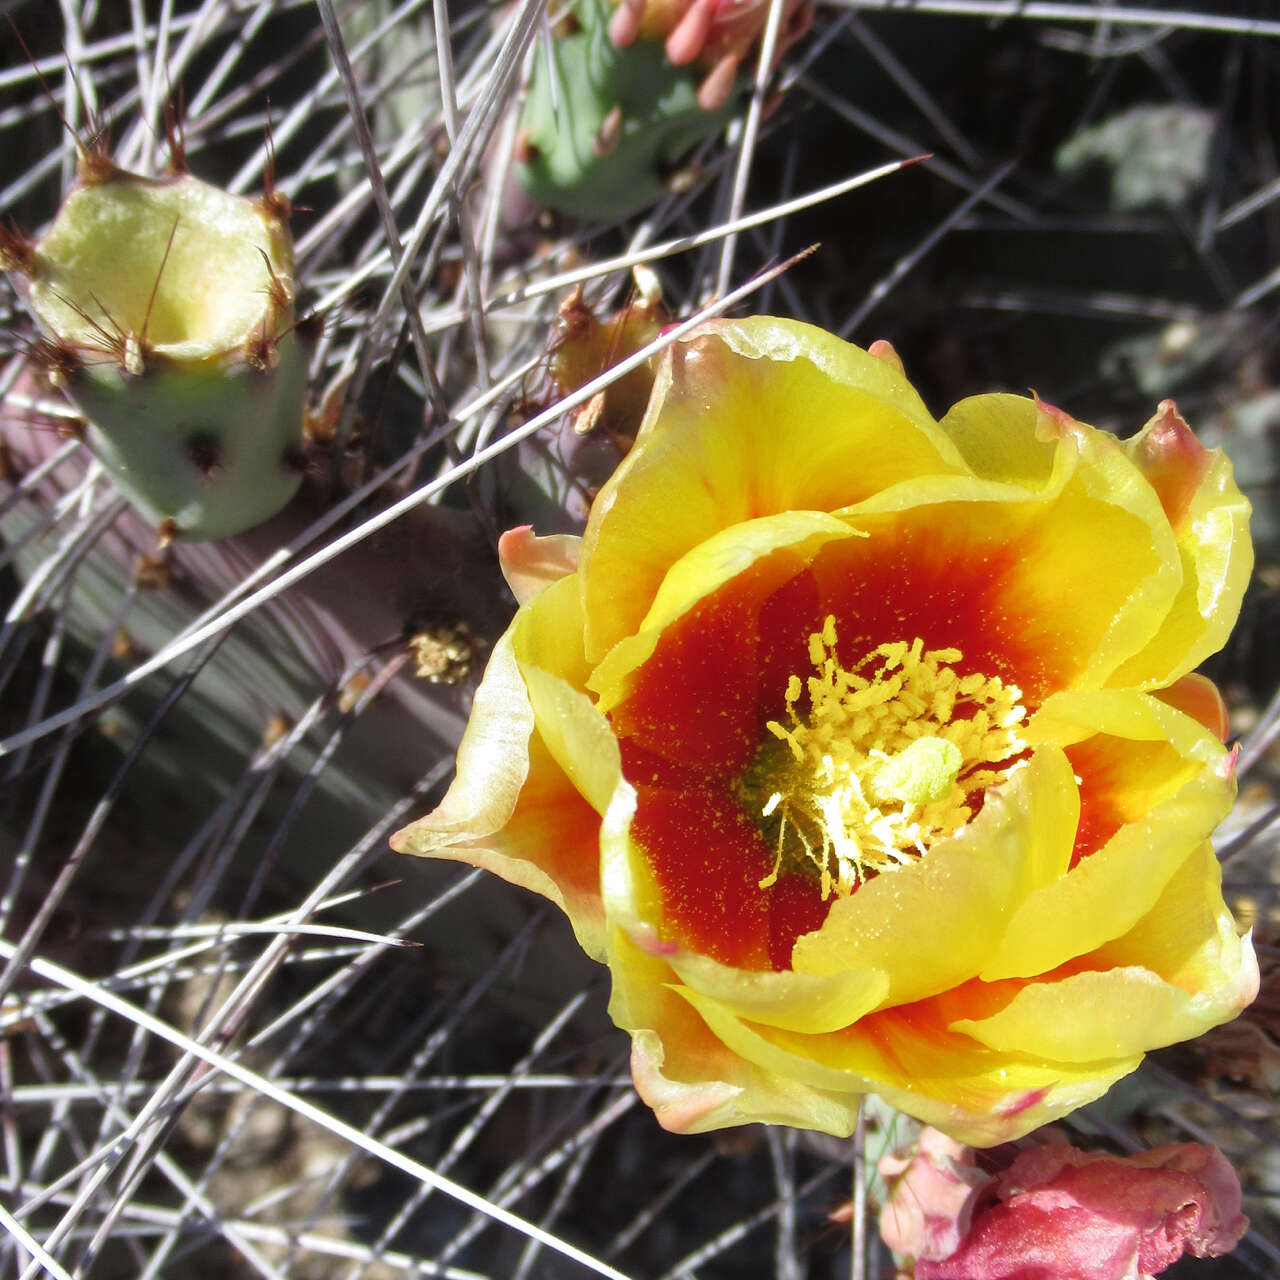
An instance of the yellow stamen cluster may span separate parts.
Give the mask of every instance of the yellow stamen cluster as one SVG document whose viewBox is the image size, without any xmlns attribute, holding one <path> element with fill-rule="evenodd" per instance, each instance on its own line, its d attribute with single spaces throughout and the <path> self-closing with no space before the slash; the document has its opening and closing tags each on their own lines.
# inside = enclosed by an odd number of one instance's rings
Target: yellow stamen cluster
<svg viewBox="0 0 1280 1280">
<path fill-rule="evenodd" d="M 773 720 L 766 726 L 778 743 L 772 751 L 767 747 L 744 781 L 744 796 L 766 797 L 758 815 L 763 829 L 773 836 L 777 855 L 773 872 L 760 883 L 763 889 L 775 882 L 784 857 L 804 857 L 820 871 L 822 897 L 849 893 L 868 876 L 900 866 L 925 853 L 929 842 L 953 834 L 970 820 L 976 808 L 971 798 L 1005 776 L 1012 760 L 1026 748 L 1019 733 L 1026 716 L 1018 687 L 979 673 L 960 675 L 953 667 L 963 656 L 956 648 L 925 651 L 922 640 L 882 644 L 846 671 L 837 659 L 835 618 L 827 615 L 822 629 L 809 637 L 809 658 L 816 673 L 803 680 L 793 673 L 786 688 L 787 725 Z"/>
</svg>

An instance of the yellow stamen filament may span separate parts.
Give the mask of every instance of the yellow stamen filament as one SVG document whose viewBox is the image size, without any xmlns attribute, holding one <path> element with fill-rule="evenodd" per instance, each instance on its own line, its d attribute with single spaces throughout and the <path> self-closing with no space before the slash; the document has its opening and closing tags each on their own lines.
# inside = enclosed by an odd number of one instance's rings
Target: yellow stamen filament
<svg viewBox="0 0 1280 1280">
<path fill-rule="evenodd" d="M 976 812 L 976 796 L 1003 778 L 1026 745 L 1019 734 L 1027 716 L 1018 687 L 979 673 L 961 675 L 953 668 L 963 657 L 954 647 L 925 652 L 922 640 L 882 644 L 847 670 L 836 657 L 836 619 L 828 614 L 821 630 L 809 636 L 810 677 L 790 676 L 785 694 L 788 724 L 770 720 L 767 728 L 784 752 L 764 750 L 743 784 L 744 798 L 765 796 L 758 818 L 774 839 L 776 857 L 773 871 L 759 883 L 765 889 L 775 882 L 784 858 L 804 858 L 820 872 L 822 897 L 848 894 L 869 876 L 898 867 L 925 853 L 930 843 L 959 831 Z"/>
</svg>

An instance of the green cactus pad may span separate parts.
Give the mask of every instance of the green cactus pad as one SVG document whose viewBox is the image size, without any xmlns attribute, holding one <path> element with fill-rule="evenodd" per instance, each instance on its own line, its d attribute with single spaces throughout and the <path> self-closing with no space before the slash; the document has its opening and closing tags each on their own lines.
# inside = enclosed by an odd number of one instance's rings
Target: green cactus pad
<svg viewBox="0 0 1280 1280">
<path fill-rule="evenodd" d="M 306 361 L 292 332 L 278 342 L 275 367 L 263 372 L 236 356 L 190 362 L 152 358 L 142 379 L 120 374 L 115 380 L 94 376 L 76 380 L 67 389 L 89 421 L 88 443 L 122 492 L 151 520 L 171 520 L 186 540 L 227 537 L 262 522 L 279 511 L 297 490 L 301 479 L 297 461 L 301 430 L 301 410 L 306 390 Z"/>
<path fill-rule="evenodd" d="M 274 515 L 298 489 L 306 364 L 293 331 L 292 251 L 287 229 L 269 208 L 187 176 L 156 181 L 117 171 L 105 181 L 82 184 L 70 191 L 50 229 L 36 246 L 26 284 L 28 303 L 58 358 L 56 379 L 89 422 L 87 442 L 127 497 L 151 519 L 170 523 L 186 539 L 216 538 L 240 532 Z"/>
<path fill-rule="evenodd" d="M 552 39 L 546 52 L 539 50 L 521 120 L 522 139 L 532 151 L 529 159 L 516 165 L 517 179 L 538 204 L 578 217 L 613 220 L 657 199 L 664 193 L 663 179 L 699 140 L 723 128 L 735 111 L 735 101 L 710 114 L 700 108 L 696 98 L 699 74 L 694 68 L 671 66 L 660 43 L 642 40 L 622 49 L 609 40 L 608 21 L 613 9 L 599 0 L 579 0 L 572 9 L 580 27 L 571 34 Z M 614 142 L 602 155 L 599 143 L 606 120 L 617 107 L 622 115 Z"/>
</svg>

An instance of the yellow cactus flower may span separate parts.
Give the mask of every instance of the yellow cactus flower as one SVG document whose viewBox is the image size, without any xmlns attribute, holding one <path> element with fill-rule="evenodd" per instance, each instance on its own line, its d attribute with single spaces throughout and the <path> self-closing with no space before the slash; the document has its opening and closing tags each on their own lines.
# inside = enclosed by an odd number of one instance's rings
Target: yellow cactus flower
<svg viewBox="0 0 1280 1280">
<path fill-rule="evenodd" d="M 668 350 L 634 448 L 595 501 L 583 541 L 512 531 L 499 549 L 522 607 L 492 656 L 458 757 L 458 777 L 440 807 L 396 836 L 398 850 L 479 864 L 560 904 L 585 949 L 612 969 L 612 1018 L 632 1035 L 635 1086 L 666 1128 L 690 1132 L 761 1120 L 848 1135 L 867 1091 L 971 1145 L 1008 1141 L 1098 1096 L 1152 1050 L 1229 1020 L 1256 994 L 1257 962 L 1224 905 L 1210 835 L 1231 805 L 1235 786 L 1220 697 L 1193 668 L 1228 636 L 1252 565 L 1247 508 L 1222 454 L 1202 449 L 1169 400 L 1124 444 L 1035 399 L 999 394 L 968 398 L 935 422 L 884 343 L 867 353 L 801 323 L 758 318 L 707 323 Z"/>
</svg>

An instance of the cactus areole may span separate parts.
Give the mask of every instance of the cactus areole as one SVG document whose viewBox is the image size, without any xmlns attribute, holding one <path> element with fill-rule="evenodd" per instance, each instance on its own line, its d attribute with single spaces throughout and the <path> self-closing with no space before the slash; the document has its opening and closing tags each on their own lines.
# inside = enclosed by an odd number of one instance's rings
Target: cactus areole
<svg viewBox="0 0 1280 1280">
<path fill-rule="evenodd" d="M 54 380 L 88 419 L 88 443 L 123 493 L 146 515 L 189 539 L 217 538 L 244 530 L 274 515 L 298 489 L 306 367 L 294 330 L 292 251 L 288 229 L 267 204 L 229 194 L 188 175 L 154 180 L 115 170 L 104 181 L 80 182 L 68 193 L 50 229 L 35 246 L 25 271 L 28 303 L 45 337 Z"/>
</svg>

